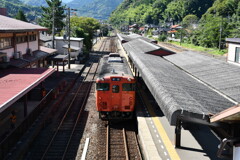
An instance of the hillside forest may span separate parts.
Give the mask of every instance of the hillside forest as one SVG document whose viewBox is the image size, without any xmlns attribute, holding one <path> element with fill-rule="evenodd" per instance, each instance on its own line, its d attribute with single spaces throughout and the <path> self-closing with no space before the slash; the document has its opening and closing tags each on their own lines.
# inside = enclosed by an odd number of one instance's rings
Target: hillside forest
<svg viewBox="0 0 240 160">
<path fill-rule="evenodd" d="M 23 11 L 29 22 L 30 21 L 34 21 L 37 16 L 40 16 L 41 12 L 42 12 L 40 7 L 28 5 L 23 3 L 22 1 L 18 0 L 0 0 L 0 8 L 7 8 L 8 16 L 13 17 L 15 17 L 20 10 Z"/>
<path fill-rule="evenodd" d="M 118 26 L 136 24 L 140 26 L 147 24 L 153 24 L 158 25 L 161 27 L 169 27 L 170 25 L 179 24 L 183 27 L 180 32 L 178 36 L 184 36 L 183 40 L 188 43 L 193 43 L 191 44 L 207 47 L 213 47 L 217 48 L 219 45 L 222 49 L 224 47 L 222 42 L 227 38 L 240 37 L 240 24 L 239 20 L 240 16 L 240 0 L 124 0 L 122 4 L 112 13 L 109 19 L 114 26 Z"/>
</svg>

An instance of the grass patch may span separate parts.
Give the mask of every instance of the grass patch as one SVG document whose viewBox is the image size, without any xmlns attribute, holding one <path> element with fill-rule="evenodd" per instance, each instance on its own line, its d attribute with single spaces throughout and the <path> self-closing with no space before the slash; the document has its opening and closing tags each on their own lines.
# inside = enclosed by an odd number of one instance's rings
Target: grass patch
<svg viewBox="0 0 240 160">
<path fill-rule="evenodd" d="M 217 55 L 222 55 L 228 52 L 227 51 L 226 49 L 220 50 L 216 48 L 207 48 L 200 46 L 196 46 L 192 44 L 185 43 L 181 43 L 181 45 L 182 47 L 198 51 L 206 52 L 210 54 Z M 180 47 L 180 42 L 168 42 L 176 45 L 179 45 Z"/>
</svg>

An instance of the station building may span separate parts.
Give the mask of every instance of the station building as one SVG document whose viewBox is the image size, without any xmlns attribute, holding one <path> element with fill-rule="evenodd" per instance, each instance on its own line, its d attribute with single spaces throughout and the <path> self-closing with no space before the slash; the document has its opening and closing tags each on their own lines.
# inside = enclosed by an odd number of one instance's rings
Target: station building
<svg viewBox="0 0 240 160">
<path fill-rule="evenodd" d="M 46 58 L 56 52 L 56 50 L 40 46 L 39 35 L 39 31 L 46 31 L 47 28 L 0 15 L 0 128 L 1 126 L 0 135 L 0 149 L 1 147 L 0 158 L 4 153 L 6 149 L 6 146 L 10 146 L 13 144 L 4 144 L 10 136 L 14 143 L 34 121 L 43 108 L 42 109 L 42 104 L 46 102 L 46 99 L 50 92 L 42 92 L 44 88 L 44 81 L 54 73 L 56 69 L 48 69 L 46 66 Z M 9 118 L 13 113 L 17 116 L 14 128 L 10 128 L 10 120 Z M 16 133 L 19 135 L 12 135 L 12 133 Z M 33 118 L 26 120 L 30 116 Z M 13 132 L 13 130 L 18 130 L 18 132 Z M 3 147 L 5 150 L 2 150 Z"/>
</svg>

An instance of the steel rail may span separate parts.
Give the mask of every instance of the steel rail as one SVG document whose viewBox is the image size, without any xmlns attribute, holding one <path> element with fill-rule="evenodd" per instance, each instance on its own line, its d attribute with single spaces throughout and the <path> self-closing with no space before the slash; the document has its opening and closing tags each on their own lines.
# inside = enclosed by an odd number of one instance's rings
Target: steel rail
<svg viewBox="0 0 240 160">
<path fill-rule="evenodd" d="M 110 137 L 109 133 L 110 131 L 108 123 L 107 125 L 107 129 L 106 142 L 106 160 L 109 160 L 109 145 L 110 147 L 109 141 Z"/>
<path fill-rule="evenodd" d="M 90 93 L 93 81 L 91 81 L 89 85 L 87 90 L 87 94 L 84 94 L 87 96 L 85 96 L 79 112 L 77 118 L 75 122 L 74 127 L 72 131 L 66 147 L 62 157 L 62 160 L 66 157 L 66 154 L 67 152 L 71 141 L 74 133 L 76 129 L 76 127 L 77 125 L 83 110 L 85 105 L 86 105 L 89 95 L 89 93 Z M 89 70 L 87 74 L 88 75 L 93 65 L 93 63 L 92 63 Z M 94 73 L 94 75 L 92 79 L 93 80 L 96 73 L 97 71 L 97 67 Z M 86 77 L 88 76 L 86 76 L 84 80 L 86 80 Z M 98 63 L 99 65 L 99 62 Z M 98 68 L 98 65 L 97 66 Z"/>
<path fill-rule="evenodd" d="M 137 148 L 139 157 L 140 157 L 140 160 L 143 160 L 142 154 L 140 150 L 140 147 L 138 146 L 140 146 L 138 141 L 136 132 L 134 133 L 134 137 L 136 144 Z"/>
<path fill-rule="evenodd" d="M 123 128 L 123 139 L 124 143 L 125 151 L 126 160 L 129 160 L 129 154 L 128 151 L 129 153 L 128 149 L 126 135 L 125 128 Z"/>
<path fill-rule="evenodd" d="M 62 156 L 62 160 L 64 159 L 68 150 L 70 142 L 71 142 L 73 135 L 76 129 L 76 127 L 77 125 L 83 110 L 85 105 L 86 105 L 87 99 L 88 101 L 89 94 L 91 90 L 92 83 L 91 81 L 88 87 L 86 96 L 85 96 L 79 112 L 73 128 L 69 139 L 66 146 L 65 150 Z"/>
<path fill-rule="evenodd" d="M 42 160 L 43 160 L 50 148 L 56 136 L 60 129 L 60 128 L 62 125 L 70 110 L 71 109 L 74 102 L 80 90 L 81 87 L 82 89 L 83 83 L 81 83 L 76 92 L 71 102 L 68 107 L 68 108 L 63 117 L 60 123 L 57 128 L 57 129 L 54 134 L 45 151 L 41 159 Z M 88 70 L 87 74 L 84 79 L 84 81 L 89 73 L 90 69 L 89 68 L 89 72 Z M 90 68 L 91 68 L 92 64 L 91 64 Z M 82 81 L 83 80 L 79 81 L 82 82 Z"/>
</svg>

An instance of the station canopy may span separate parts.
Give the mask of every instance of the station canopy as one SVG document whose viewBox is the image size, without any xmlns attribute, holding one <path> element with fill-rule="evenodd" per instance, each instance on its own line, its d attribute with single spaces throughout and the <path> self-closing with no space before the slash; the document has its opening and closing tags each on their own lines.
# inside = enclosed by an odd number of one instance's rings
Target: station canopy
<svg viewBox="0 0 240 160">
<path fill-rule="evenodd" d="M 26 68 L 18 69 L 20 68 L 17 68 L 13 69 L 7 69 L 0 72 L 0 113 L 4 111 L 4 110 L 15 102 L 43 81 L 55 71 L 54 69 L 40 68 Z"/>
</svg>

